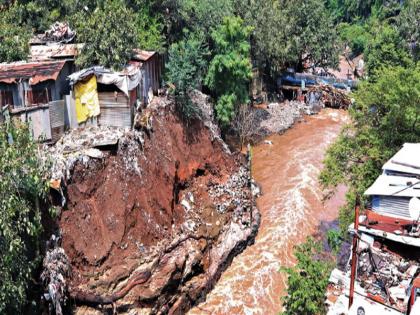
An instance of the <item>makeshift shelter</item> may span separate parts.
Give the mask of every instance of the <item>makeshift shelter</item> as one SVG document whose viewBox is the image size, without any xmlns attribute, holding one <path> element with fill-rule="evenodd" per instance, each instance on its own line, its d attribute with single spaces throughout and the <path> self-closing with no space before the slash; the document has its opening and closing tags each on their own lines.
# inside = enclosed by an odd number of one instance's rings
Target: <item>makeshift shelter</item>
<svg viewBox="0 0 420 315">
<path fill-rule="evenodd" d="M 158 53 L 153 51 L 147 51 L 136 49 L 134 52 L 131 63 L 136 64 L 141 68 L 142 75 L 142 79 L 140 83 L 139 94 L 139 98 L 143 104 L 148 104 L 152 95 L 157 95 L 160 84 L 163 66 L 163 61 Z"/>
<path fill-rule="evenodd" d="M 121 72 L 117 72 L 101 67 L 93 67 L 76 72 L 69 76 L 69 79 L 74 91 L 75 110 L 70 120 L 77 119 L 77 124 L 85 123 L 92 118 L 97 117 L 96 124 L 104 126 L 131 127 L 133 122 L 133 116 L 139 91 L 139 86 L 142 76 L 139 66 L 134 65 L 130 65 Z"/>
<path fill-rule="evenodd" d="M 420 302 L 420 250 L 420 143 L 406 143 L 383 167 L 383 173 L 364 194 L 372 198 L 372 205 L 366 209 L 359 216 L 359 206 L 355 207 L 355 222 L 349 226 L 349 232 L 353 235 L 351 257 L 343 270 L 334 269 L 329 280 L 330 283 L 327 290 L 327 304 L 329 304 L 328 315 L 357 314 L 373 314 L 418 315 Z"/>
<path fill-rule="evenodd" d="M 410 199 L 414 197 L 420 198 L 420 181 L 418 177 L 420 174 L 420 144 L 406 143 L 401 150 L 396 153 L 391 159 L 384 164 L 383 169 L 383 174 L 366 190 L 365 195 L 371 196 L 372 203 L 371 210 L 382 215 L 411 220 L 409 205 Z"/>
<path fill-rule="evenodd" d="M 19 119 L 30 123 L 32 133 L 35 139 L 51 140 L 55 140 L 64 132 L 65 122 L 65 112 L 64 95 L 68 94 L 70 90 L 66 77 L 72 72 L 73 63 L 65 61 L 21 62 L 5 64 L 0 64 L 0 108 L 8 108 L 12 118 Z"/>
</svg>

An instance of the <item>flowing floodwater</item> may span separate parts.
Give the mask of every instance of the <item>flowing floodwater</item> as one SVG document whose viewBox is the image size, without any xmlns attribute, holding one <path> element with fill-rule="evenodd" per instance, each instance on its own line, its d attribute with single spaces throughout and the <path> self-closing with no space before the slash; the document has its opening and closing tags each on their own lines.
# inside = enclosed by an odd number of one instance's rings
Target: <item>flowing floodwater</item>
<svg viewBox="0 0 420 315">
<path fill-rule="evenodd" d="M 346 113 L 342 111 L 327 109 L 315 116 L 307 117 L 284 134 L 268 137 L 274 145 L 262 144 L 253 148 L 253 175 L 262 187 L 263 194 L 257 201 L 262 217 L 261 225 L 254 245 L 249 247 L 240 255 L 235 258 L 231 266 L 223 273 L 221 278 L 203 303 L 189 312 L 190 315 L 203 314 L 278 314 L 281 310 L 280 298 L 285 292 L 285 275 L 279 272 L 280 266 L 288 266 L 293 263 L 293 246 L 305 240 L 306 236 L 313 234 L 323 222 L 331 222 L 338 217 L 338 208 L 343 202 L 344 189 L 340 189 L 333 198 L 324 203 L 322 200 L 323 194 L 318 183 L 318 178 L 322 165 L 322 161 L 327 147 L 337 136 L 341 127 L 347 119 Z"/>
</svg>

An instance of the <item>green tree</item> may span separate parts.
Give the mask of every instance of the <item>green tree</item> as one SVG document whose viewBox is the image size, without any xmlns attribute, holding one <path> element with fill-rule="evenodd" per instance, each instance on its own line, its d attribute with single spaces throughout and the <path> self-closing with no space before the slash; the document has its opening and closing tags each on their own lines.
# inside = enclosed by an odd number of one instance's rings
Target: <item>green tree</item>
<svg viewBox="0 0 420 315">
<path fill-rule="evenodd" d="M 355 104 L 349 111 L 353 123 L 344 128 L 335 143 L 328 149 L 324 163 L 325 167 L 321 174 L 320 179 L 325 187 L 333 188 L 342 183 L 347 185 L 348 191 L 346 196 L 347 204 L 340 211 L 340 225 L 343 236 L 354 217 L 353 213 L 356 196 L 362 197 L 365 190 L 370 186 L 380 173 L 382 165 L 394 154 L 398 151 L 405 142 L 420 142 L 420 64 L 413 68 L 393 67 L 385 68 L 377 73 L 377 78 L 375 82 L 362 82 L 358 89 L 354 94 Z"/>
<path fill-rule="evenodd" d="M 399 31 L 404 40 L 406 45 L 410 47 L 410 50 L 415 60 L 419 60 L 420 56 L 420 0 L 408 0 L 405 4 L 403 9 L 398 19 L 398 23 Z"/>
<path fill-rule="evenodd" d="M 374 75 L 376 71 L 385 66 L 405 66 L 410 65 L 411 59 L 406 49 L 403 44 L 402 39 L 397 31 L 394 27 L 390 26 L 385 23 L 378 26 L 375 30 L 376 35 L 369 42 L 365 50 L 366 69 L 369 75 Z"/>
<path fill-rule="evenodd" d="M 286 310 L 282 313 L 285 315 L 306 315 L 321 314 L 325 313 L 325 307 L 324 303 L 325 297 L 325 293 L 328 283 L 328 277 L 332 268 L 332 262 L 323 254 L 321 242 L 316 242 L 313 238 L 308 238 L 306 242 L 300 245 L 295 248 L 295 254 L 297 262 L 296 266 L 287 268 L 281 268 L 281 270 L 286 272 L 288 276 L 288 286 L 287 290 L 288 294 L 283 300 Z"/>
<path fill-rule="evenodd" d="M 336 22 L 347 22 L 352 23 L 356 20 L 367 20 L 372 16 L 381 20 L 397 15 L 401 7 L 401 0 L 326 0 L 325 3 L 331 14 L 334 18 Z"/>
<path fill-rule="evenodd" d="M 31 33 L 29 29 L 25 27 L 20 26 L 12 22 L 8 12 L 0 12 L 0 62 L 9 62 L 21 60 L 26 59 L 29 52 L 29 40 Z"/>
<path fill-rule="evenodd" d="M 344 43 L 350 47 L 352 54 L 356 56 L 364 52 L 372 36 L 368 31 L 366 24 L 357 23 L 353 24 L 346 23 L 342 23 L 338 25 L 338 31 L 341 39 Z"/>
<path fill-rule="evenodd" d="M 185 39 L 171 45 L 169 49 L 169 59 L 166 65 L 168 82 L 173 85 L 173 90 L 178 110 L 187 121 L 196 118 L 199 114 L 198 108 L 192 103 L 188 95 L 191 90 L 196 88 L 200 88 L 203 80 L 204 74 L 208 64 L 206 58 L 208 54 L 208 49 L 205 43 L 203 34 L 201 33 L 194 34 L 186 33 L 185 35 Z"/>
<path fill-rule="evenodd" d="M 336 32 L 331 18 L 321 0 L 299 0 L 295 1 L 283 0 L 279 1 L 273 0 L 258 0 L 249 9 L 251 13 L 247 14 L 247 23 L 255 28 L 253 35 L 253 55 L 262 69 L 266 69 L 274 75 L 288 67 L 294 67 L 300 71 L 308 64 L 321 67 L 335 67 L 338 63 L 338 47 Z"/>
<path fill-rule="evenodd" d="M 76 61 L 79 66 L 83 67 L 87 67 L 95 65 L 100 65 L 114 69 L 119 71 L 129 60 L 133 53 L 133 49 L 137 47 L 137 38 L 135 21 L 136 17 L 132 9 L 128 8 L 122 0 L 104 0 L 103 4 L 95 8 L 95 10 L 83 18 L 78 19 L 77 25 L 78 41 L 85 43 L 80 55 Z"/>
<path fill-rule="evenodd" d="M 22 312 L 23 307 L 26 303 L 26 293 L 29 287 L 32 273 L 39 263 L 39 248 L 38 240 L 41 230 L 41 223 L 40 202 L 45 195 L 47 187 L 43 177 L 44 173 L 42 165 L 38 159 L 36 144 L 32 140 L 27 126 L 16 127 L 11 124 L 2 124 L 0 128 L 0 280 L 0 314 L 18 314 Z"/>
<path fill-rule="evenodd" d="M 217 117 L 222 124 L 226 125 L 233 119 L 236 107 L 248 101 L 248 85 L 252 75 L 252 70 L 250 58 L 250 47 L 249 38 L 252 28 L 244 25 L 243 20 L 238 17 L 226 17 L 221 25 L 217 29 L 212 32 L 212 38 L 215 46 L 214 51 L 215 54 L 210 64 L 208 72 L 205 81 L 206 85 L 213 91 L 217 98 L 216 111 Z"/>
<path fill-rule="evenodd" d="M 154 16 L 150 13 L 150 9 L 147 7 L 141 7 L 137 12 L 137 17 L 136 21 L 137 25 L 137 37 L 138 47 L 145 50 L 152 50 L 160 52 L 164 52 L 165 40 L 165 36 L 163 32 L 163 24 L 158 16 Z"/>
<path fill-rule="evenodd" d="M 193 31 L 200 31 L 205 32 L 210 35 L 212 30 L 223 23 L 224 17 L 233 15 L 233 0 L 220 0 L 216 1 L 212 0 L 182 0 L 181 13 L 186 26 Z"/>
</svg>

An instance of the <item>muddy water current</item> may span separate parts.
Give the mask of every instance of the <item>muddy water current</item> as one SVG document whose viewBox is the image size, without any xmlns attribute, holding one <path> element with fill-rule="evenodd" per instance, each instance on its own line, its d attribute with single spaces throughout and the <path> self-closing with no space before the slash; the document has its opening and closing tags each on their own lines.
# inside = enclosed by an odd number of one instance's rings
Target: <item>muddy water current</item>
<svg viewBox="0 0 420 315">
<path fill-rule="evenodd" d="M 279 271 L 280 266 L 288 266 L 294 263 L 293 246 L 304 241 L 307 236 L 316 233 L 320 227 L 336 220 L 339 206 L 344 202 L 344 189 L 340 189 L 332 199 L 323 203 L 323 193 L 318 183 L 318 178 L 322 165 L 322 161 L 327 147 L 337 136 L 341 127 L 347 121 L 347 114 L 342 111 L 327 109 L 315 116 L 307 117 L 284 134 L 271 136 L 267 140 L 272 141 L 272 145 L 262 144 L 253 148 L 253 175 L 262 187 L 263 194 L 257 201 L 262 217 L 261 225 L 254 245 L 249 247 L 240 255 L 235 258 L 204 302 L 189 312 L 190 315 L 203 314 L 278 314 L 282 308 L 280 299 L 285 293 L 285 275 Z"/>
</svg>

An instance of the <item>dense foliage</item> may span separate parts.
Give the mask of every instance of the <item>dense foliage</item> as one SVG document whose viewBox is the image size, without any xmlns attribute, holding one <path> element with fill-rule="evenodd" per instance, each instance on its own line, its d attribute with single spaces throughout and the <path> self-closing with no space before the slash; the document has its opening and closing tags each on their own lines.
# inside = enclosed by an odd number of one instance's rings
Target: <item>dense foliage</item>
<svg viewBox="0 0 420 315">
<path fill-rule="evenodd" d="M 86 15 L 85 20 L 77 24 L 78 36 L 78 41 L 85 43 L 81 53 L 77 60 L 77 64 L 82 67 L 86 67 L 94 65 L 100 65 L 118 70 L 124 66 L 133 54 L 133 49 L 137 48 L 137 38 L 134 30 L 136 21 L 134 12 L 129 8 L 125 6 L 124 2 L 120 0 L 105 0 L 102 6 L 97 7 L 92 14 Z"/>
<path fill-rule="evenodd" d="M 356 20 L 360 20 L 367 19 L 371 17 L 375 17 L 383 19 L 392 16 L 396 15 L 400 10 L 402 1 L 398 0 L 326 0 L 326 5 L 330 11 L 332 16 L 334 17 L 336 21 L 354 22 Z"/>
<path fill-rule="evenodd" d="M 16 5 L 10 5 L 7 10 L 0 7 L 0 62 L 8 62 L 25 59 L 29 51 L 29 40 L 32 34 L 31 29 L 29 26 L 23 23 L 19 23 L 20 10 L 20 6 Z"/>
<path fill-rule="evenodd" d="M 204 36 L 202 33 L 194 34 L 187 33 L 185 39 L 171 45 L 169 49 L 169 59 L 166 65 L 167 69 L 167 80 L 172 86 L 172 92 L 174 93 L 178 111 L 181 113 L 182 117 L 188 120 L 196 118 L 199 112 L 195 105 L 190 101 L 189 93 L 192 89 L 199 88 L 202 82 L 203 75 L 207 67 L 207 63 L 206 58 L 208 54 L 208 49 L 205 45 Z"/>
<path fill-rule="evenodd" d="M 277 74 L 286 67 L 294 67 L 300 71 L 305 66 L 324 67 L 337 65 L 339 47 L 335 30 L 332 20 L 322 2 L 318 0 L 278 1 L 268 0 L 259 0 L 249 5 L 244 13 L 245 19 L 254 29 L 253 36 L 253 57 L 258 62 L 259 66 L 273 74 Z"/>
<path fill-rule="evenodd" d="M 405 5 L 398 19 L 398 26 L 401 37 L 408 43 L 409 48 L 410 52 L 413 56 L 416 61 L 420 59 L 420 0 L 408 0 Z"/>
<path fill-rule="evenodd" d="M 306 315 L 321 314 L 325 313 L 325 291 L 327 287 L 329 274 L 332 268 L 332 263 L 323 253 L 321 242 L 315 242 L 312 238 L 308 238 L 306 242 L 296 247 L 294 253 L 298 262 L 295 266 L 281 269 L 288 274 L 288 294 L 283 300 L 286 310 L 281 314 L 288 315 Z"/>
<path fill-rule="evenodd" d="M 0 314 L 20 314 L 26 302 L 26 291 L 30 285 L 32 272 L 39 262 L 38 239 L 41 231 L 40 212 L 40 202 L 44 196 L 46 187 L 44 183 L 42 168 L 37 157 L 37 148 L 30 136 L 28 126 L 15 127 L 9 124 L 2 124 L 0 128 L 0 280 Z"/>
<path fill-rule="evenodd" d="M 252 70 L 250 58 L 250 50 L 249 37 L 252 29 L 248 26 L 245 26 L 242 19 L 238 17 L 229 17 L 224 19 L 223 24 L 218 27 L 212 34 L 212 38 L 215 46 L 214 50 L 215 54 L 210 64 L 205 83 L 213 92 L 217 96 L 216 112 L 218 120 L 225 125 L 231 122 L 234 116 L 235 111 L 240 104 L 245 104 L 248 100 L 248 87 L 252 74 Z"/>
<path fill-rule="evenodd" d="M 349 111 L 352 121 L 341 133 L 340 137 L 328 150 L 325 161 L 325 168 L 321 175 L 321 182 L 328 187 L 334 187 L 341 183 L 347 184 L 349 190 L 346 197 L 348 202 L 346 206 L 340 210 L 340 224 L 344 235 L 348 226 L 353 220 L 353 212 L 356 195 L 361 196 L 368 186 L 372 184 L 381 171 L 382 165 L 406 142 L 420 142 L 420 64 L 416 67 L 404 68 L 399 66 L 395 67 L 384 68 L 377 73 L 375 82 L 364 81 L 354 94 L 355 104 Z"/>
<path fill-rule="evenodd" d="M 403 41 L 400 37 L 397 30 L 391 26 L 385 24 L 377 27 L 377 35 L 372 38 L 366 46 L 365 53 L 366 69 L 369 75 L 374 75 L 376 71 L 385 66 L 408 66 L 411 60 L 407 50 L 403 47 L 404 45 Z"/>
</svg>

